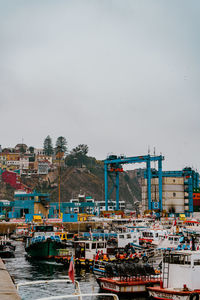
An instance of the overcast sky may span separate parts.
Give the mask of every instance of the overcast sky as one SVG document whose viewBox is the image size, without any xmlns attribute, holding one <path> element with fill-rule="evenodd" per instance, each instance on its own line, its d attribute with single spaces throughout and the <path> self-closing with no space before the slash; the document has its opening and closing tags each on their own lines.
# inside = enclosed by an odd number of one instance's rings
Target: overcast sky
<svg viewBox="0 0 200 300">
<path fill-rule="evenodd" d="M 0 143 L 3 147 L 15 145 L 23 140 L 28 146 L 42 147 L 44 138 L 50 134 L 54 143 L 59 135 L 67 137 L 69 150 L 81 143 L 89 145 L 89 155 L 94 156 L 98 159 L 103 159 L 111 152 L 128 156 L 146 155 L 150 146 L 151 154 L 155 145 L 157 154 L 161 153 L 165 156 L 164 169 L 181 169 L 188 165 L 200 171 L 200 95 L 200 0 L 176 0 L 51 0 L 0 0 L 0 124 L 1 136 Z"/>
</svg>

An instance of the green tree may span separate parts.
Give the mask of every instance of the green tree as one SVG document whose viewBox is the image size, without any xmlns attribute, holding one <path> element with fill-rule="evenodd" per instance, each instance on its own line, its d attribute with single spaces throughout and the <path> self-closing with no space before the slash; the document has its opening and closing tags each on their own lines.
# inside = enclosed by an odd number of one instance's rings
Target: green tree
<svg viewBox="0 0 200 300">
<path fill-rule="evenodd" d="M 33 154 L 34 152 L 34 148 L 35 147 L 31 146 L 29 148 L 30 153 Z"/>
<path fill-rule="evenodd" d="M 83 144 L 78 145 L 78 146 L 71 150 L 70 154 L 66 157 L 65 163 L 69 166 L 78 166 L 82 167 L 83 164 L 87 165 L 88 159 L 87 154 L 89 149 L 87 145 Z"/>
<path fill-rule="evenodd" d="M 26 151 L 25 145 L 24 144 L 20 144 L 20 148 L 19 149 L 20 153 L 24 154 Z"/>
<path fill-rule="evenodd" d="M 56 152 L 56 154 L 60 152 L 63 152 L 65 154 L 67 151 L 67 142 L 65 137 L 60 136 L 60 137 L 57 138 L 55 150 Z"/>
<path fill-rule="evenodd" d="M 72 153 L 75 153 L 77 155 L 86 156 L 89 150 L 88 146 L 85 144 L 79 144 L 76 148 L 72 149 Z"/>
<path fill-rule="evenodd" d="M 49 156 L 53 154 L 53 150 L 52 141 L 51 137 L 49 135 L 45 138 L 44 142 L 43 147 L 45 155 L 48 155 Z"/>
</svg>

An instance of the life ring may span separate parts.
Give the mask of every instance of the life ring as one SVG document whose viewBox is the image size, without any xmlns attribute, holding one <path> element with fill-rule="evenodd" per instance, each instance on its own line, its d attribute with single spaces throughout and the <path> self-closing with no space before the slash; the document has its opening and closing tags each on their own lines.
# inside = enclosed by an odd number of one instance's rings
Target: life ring
<svg viewBox="0 0 200 300">
<path fill-rule="evenodd" d="M 199 294 L 197 293 L 192 293 L 189 298 L 191 300 L 199 300 Z"/>
<path fill-rule="evenodd" d="M 148 262 L 148 257 L 147 256 L 143 256 L 142 259 L 143 262 Z"/>
</svg>

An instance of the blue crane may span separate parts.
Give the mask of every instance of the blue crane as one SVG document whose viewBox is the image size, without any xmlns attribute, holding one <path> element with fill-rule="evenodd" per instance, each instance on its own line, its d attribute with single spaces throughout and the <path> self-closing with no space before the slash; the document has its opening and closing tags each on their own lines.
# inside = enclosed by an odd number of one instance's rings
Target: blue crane
<svg viewBox="0 0 200 300">
<path fill-rule="evenodd" d="M 152 209 L 151 194 L 151 162 L 154 161 L 158 161 L 158 166 L 159 188 L 159 207 L 156 207 L 162 211 L 162 160 L 164 160 L 164 157 L 162 155 L 158 156 L 154 156 L 148 155 L 132 157 L 127 157 L 114 155 L 110 155 L 105 161 L 104 159 L 104 170 L 105 192 L 105 202 L 106 210 L 108 210 L 108 200 L 110 200 L 110 196 L 114 190 L 115 188 L 116 190 L 116 210 L 119 210 L 119 176 L 120 172 L 124 172 L 123 171 L 122 165 L 126 164 L 141 163 L 145 162 L 146 163 L 147 173 L 147 179 L 148 201 L 148 206 L 150 210 Z M 113 184 L 110 190 L 108 192 L 108 175 L 111 179 Z"/>
</svg>

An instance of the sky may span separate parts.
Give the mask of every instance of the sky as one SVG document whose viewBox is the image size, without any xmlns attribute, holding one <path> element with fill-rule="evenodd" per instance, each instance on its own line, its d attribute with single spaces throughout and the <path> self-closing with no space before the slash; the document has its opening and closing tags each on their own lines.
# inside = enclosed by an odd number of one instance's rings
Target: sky
<svg viewBox="0 0 200 300">
<path fill-rule="evenodd" d="M 69 151 L 79 144 L 88 144 L 90 155 L 103 160 L 111 153 L 128 156 L 138 156 L 147 154 L 149 149 L 152 155 L 155 147 L 157 156 L 161 153 L 165 158 L 163 165 L 164 170 L 178 170 L 188 166 L 200 171 L 200 140 L 199 136 L 200 126 L 200 102 L 199 98 L 200 86 L 200 17 L 200 0 L 47 0 L 0 0 L 0 144 L 4 147 L 13 147 L 22 141 L 28 145 L 41 148 L 47 135 L 51 135 L 54 145 L 58 136 L 66 136 Z"/>
</svg>

